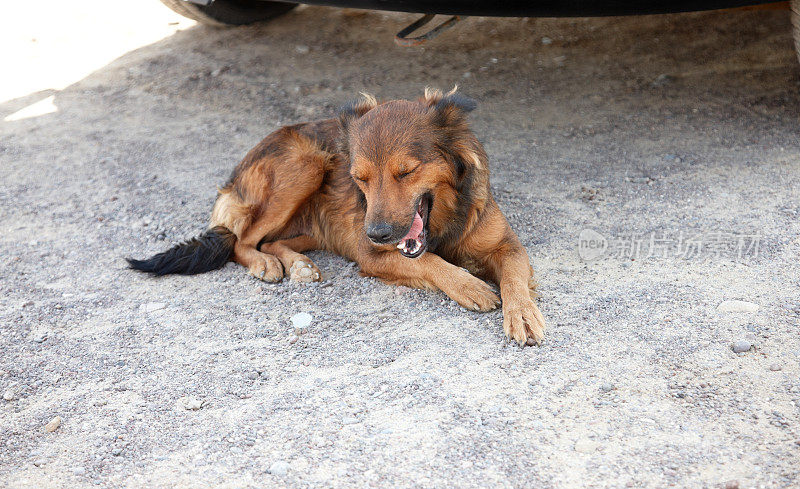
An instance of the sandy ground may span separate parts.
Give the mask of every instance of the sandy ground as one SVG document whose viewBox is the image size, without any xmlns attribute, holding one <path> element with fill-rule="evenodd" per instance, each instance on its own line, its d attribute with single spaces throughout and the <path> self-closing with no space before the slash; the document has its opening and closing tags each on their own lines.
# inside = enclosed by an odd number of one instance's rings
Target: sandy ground
<svg viewBox="0 0 800 489">
<path fill-rule="evenodd" d="M 788 12 L 732 12 L 607 19 L 469 19 L 424 49 L 395 48 L 391 35 L 413 16 L 303 7 L 270 24 L 225 30 L 194 26 L 156 3 L 52 2 L 1 8 L 2 76 L 0 89 L 0 486 L 12 488 L 151 487 L 600 487 L 800 487 L 800 221 L 800 68 L 793 53 Z M 504 341 L 500 313 L 465 312 L 441 294 L 395 288 L 360 276 L 352 263 L 326 253 L 310 253 L 326 274 L 322 285 L 259 284 L 235 264 L 202 276 L 153 279 L 126 271 L 123 256 L 150 254 L 204 230 L 216 187 L 248 149 L 279 125 L 327 116 L 363 89 L 384 98 L 416 97 L 426 84 L 446 88 L 456 84 L 480 101 L 473 123 L 491 158 L 495 196 L 533 258 L 549 328 L 545 346 L 521 349 Z M 302 311 L 314 318 L 297 336 L 289 318 Z M 606 249 L 602 257 L 586 262 L 591 237 Z M 745 300 L 735 313 L 719 307 L 726 300 Z M 53 433 L 44 428 L 56 415 L 62 420 Z"/>
</svg>

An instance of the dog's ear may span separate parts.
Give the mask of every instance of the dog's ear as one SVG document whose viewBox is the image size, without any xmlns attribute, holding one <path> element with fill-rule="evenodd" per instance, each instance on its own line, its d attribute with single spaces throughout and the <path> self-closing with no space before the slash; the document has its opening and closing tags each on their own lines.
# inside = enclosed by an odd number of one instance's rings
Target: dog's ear
<svg viewBox="0 0 800 489">
<path fill-rule="evenodd" d="M 378 103 L 374 96 L 361 92 L 362 98 L 348 102 L 338 112 L 338 119 L 342 131 L 346 133 L 351 123 L 362 116 L 369 111 L 376 107 Z"/>
<path fill-rule="evenodd" d="M 426 88 L 424 96 L 420 100 L 423 104 L 427 105 L 432 113 L 432 122 L 440 128 L 440 136 L 437 145 L 444 156 L 453 163 L 460 179 L 469 168 L 476 169 L 485 169 L 486 156 L 478 141 L 469 129 L 466 118 L 468 113 L 475 109 L 477 105 L 473 99 L 456 93 L 457 86 L 444 95 L 441 91 Z"/>
<path fill-rule="evenodd" d="M 434 116 L 434 122 L 441 126 L 449 126 L 461 123 L 466 120 L 466 115 L 477 107 L 477 103 L 472 99 L 466 96 L 456 93 L 457 85 L 449 92 L 445 94 L 438 90 L 427 88 L 421 101 L 433 110 Z"/>
</svg>

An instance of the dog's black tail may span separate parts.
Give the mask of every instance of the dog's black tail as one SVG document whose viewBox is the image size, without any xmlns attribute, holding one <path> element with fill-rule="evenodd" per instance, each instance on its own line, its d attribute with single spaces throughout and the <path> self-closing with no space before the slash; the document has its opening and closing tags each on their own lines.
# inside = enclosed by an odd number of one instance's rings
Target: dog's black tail
<svg viewBox="0 0 800 489">
<path fill-rule="evenodd" d="M 217 226 L 186 242 L 179 244 L 164 252 L 157 254 L 146 260 L 126 259 L 131 268 L 158 276 L 170 274 L 180 274 L 187 275 L 198 274 L 221 268 L 228 262 L 232 254 L 237 237 L 225 227 Z"/>
</svg>

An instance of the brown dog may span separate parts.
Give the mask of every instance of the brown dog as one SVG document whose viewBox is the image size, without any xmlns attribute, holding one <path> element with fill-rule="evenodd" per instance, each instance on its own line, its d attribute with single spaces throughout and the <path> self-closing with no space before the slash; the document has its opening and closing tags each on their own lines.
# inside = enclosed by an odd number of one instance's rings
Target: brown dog
<svg viewBox="0 0 800 489">
<path fill-rule="evenodd" d="M 222 267 L 231 258 L 261 280 L 277 282 L 287 275 L 295 281 L 320 281 L 321 272 L 303 252 L 318 249 L 331 251 L 358 263 L 363 274 L 410 287 L 439 289 L 468 310 L 487 311 L 498 307 L 500 300 L 483 278 L 499 284 L 506 335 L 520 343 L 538 343 L 543 339 L 544 320 L 533 299 L 535 286 L 527 254 L 490 193 L 488 160 L 483 148 L 468 127 L 465 115 L 476 107 L 473 101 L 456 94 L 429 90 L 417 101 L 398 100 L 379 104 L 370 95 L 341 109 L 339 118 L 289 126 L 272 133 L 246 155 L 219 194 L 211 215 L 211 227 L 206 233 L 147 260 L 128 260 L 132 268 L 154 274 L 195 274 Z"/>
</svg>

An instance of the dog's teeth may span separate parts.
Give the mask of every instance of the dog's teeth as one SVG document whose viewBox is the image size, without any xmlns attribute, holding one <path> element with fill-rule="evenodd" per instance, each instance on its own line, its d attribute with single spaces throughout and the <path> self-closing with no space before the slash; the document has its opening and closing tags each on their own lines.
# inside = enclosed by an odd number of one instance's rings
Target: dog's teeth
<svg viewBox="0 0 800 489">
<path fill-rule="evenodd" d="M 401 250 L 404 249 L 404 243 L 402 240 L 401 242 L 397 244 L 397 248 Z"/>
</svg>

